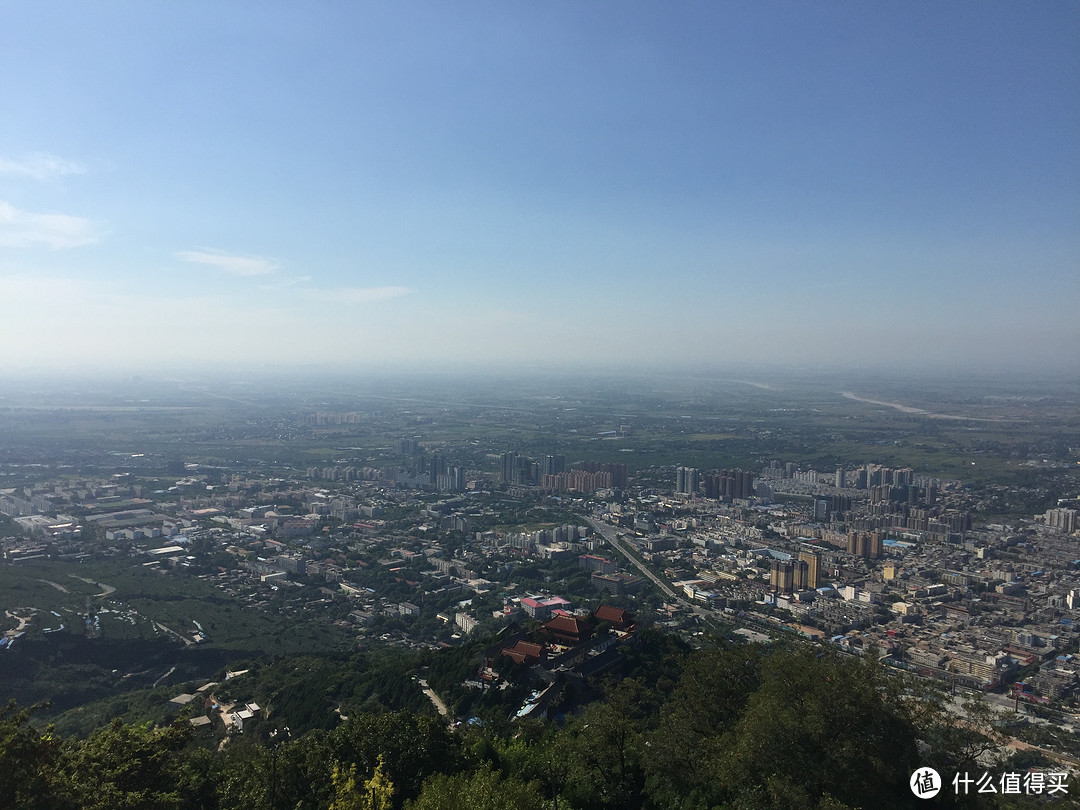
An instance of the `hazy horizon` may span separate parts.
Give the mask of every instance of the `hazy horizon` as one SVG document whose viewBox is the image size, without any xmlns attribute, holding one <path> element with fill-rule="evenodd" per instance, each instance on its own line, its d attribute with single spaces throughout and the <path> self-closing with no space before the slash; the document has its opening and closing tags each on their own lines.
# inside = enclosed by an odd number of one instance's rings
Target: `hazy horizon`
<svg viewBox="0 0 1080 810">
<path fill-rule="evenodd" d="M 721 366 L 972 374 L 1080 372 L 1080 321 L 1072 313 L 1080 286 L 1080 7 L 1075 4 L 599 4 L 382 4 L 188 3 L 181 6 L 109 2 L 91 5 L 7 4 L 0 21 L 0 374 L 193 371 L 550 370 L 636 372 Z"/>
<path fill-rule="evenodd" d="M 460 395 L 474 404 L 504 402 L 516 398 L 559 398 L 611 394 L 635 396 L 667 393 L 673 396 L 736 394 L 772 398 L 810 394 L 835 399 L 854 395 L 865 403 L 961 402 L 1053 399 L 1067 404 L 1080 396 L 1080 378 L 1037 368 L 1021 370 L 955 370 L 887 366 L 839 367 L 724 365 L 637 367 L 612 365 L 581 368 L 537 364 L 433 367 L 371 366 L 364 368 L 225 366 L 207 365 L 200 367 L 60 370 L 45 368 L 0 371 L 0 409 L 24 406 L 34 402 L 70 407 L 124 401 L 163 404 L 192 395 L 209 403 L 217 399 L 254 404 L 277 397 L 365 397 L 407 392 L 431 403 Z"/>
</svg>

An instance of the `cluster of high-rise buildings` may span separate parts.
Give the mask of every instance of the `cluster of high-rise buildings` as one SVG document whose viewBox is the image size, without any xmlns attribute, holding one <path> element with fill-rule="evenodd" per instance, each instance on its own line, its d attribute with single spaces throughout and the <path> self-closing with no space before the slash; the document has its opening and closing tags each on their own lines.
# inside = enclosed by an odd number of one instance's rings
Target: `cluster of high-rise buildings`
<svg viewBox="0 0 1080 810">
<path fill-rule="evenodd" d="M 706 475 L 704 481 L 705 497 L 714 499 L 728 501 L 739 499 L 748 499 L 754 495 L 754 476 L 751 472 L 737 469 L 727 469 L 715 474 Z"/>
<path fill-rule="evenodd" d="M 768 479 L 783 479 L 812 484 L 818 484 L 830 481 L 838 488 L 850 488 L 863 490 L 875 487 L 907 487 L 914 483 L 914 471 L 910 468 L 901 468 L 897 469 L 875 464 L 867 464 L 850 471 L 844 468 L 837 468 L 833 474 L 823 473 L 816 470 L 802 470 L 793 462 L 780 463 L 774 460 L 762 470 L 762 477 Z"/>
<path fill-rule="evenodd" d="M 1061 534 L 1070 534 L 1076 530 L 1078 525 L 1078 510 L 1070 508 L 1063 508 L 1059 507 L 1045 511 L 1044 519 L 1047 527 Z"/>
<path fill-rule="evenodd" d="M 515 451 L 510 451 L 502 454 L 500 469 L 501 482 L 511 484 L 540 485 L 545 475 L 556 475 L 566 470 L 566 460 L 564 455 L 546 455 L 539 460 L 520 454 Z"/>
<path fill-rule="evenodd" d="M 700 474 L 699 469 L 680 466 L 676 470 L 676 484 L 675 491 L 679 493 L 692 495 L 697 494 L 700 484 Z"/>
<path fill-rule="evenodd" d="M 611 483 L 613 487 L 625 488 L 628 483 L 628 469 L 626 464 L 622 463 L 591 461 L 583 461 L 574 464 L 573 469 L 591 473 L 600 473 L 602 472 L 610 474 L 612 478 Z"/>
<path fill-rule="evenodd" d="M 407 488 L 434 489 L 440 492 L 457 493 L 465 491 L 467 482 L 466 469 L 463 465 L 451 463 L 447 458 L 439 454 L 428 454 L 425 449 L 416 439 L 403 438 L 399 440 L 398 451 L 404 463 L 400 466 L 389 467 L 382 472 L 383 477 L 393 480 L 396 485 Z"/>
<path fill-rule="evenodd" d="M 306 469 L 306 477 L 310 480 L 341 481 L 372 480 L 378 477 L 378 472 L 375 468 L 334 465 L 322 467 L 313 466 Z"/>
<path fill-rule="evenodd" d="M 771 565 L 770 576 L 770 586 L 777 591 L 788 593 L 818 588 L 820 584 L 820 556 L 817 552 L 803 551 L 796 556 L 786 560 L 774 560 Z"/>
<path fill-rule="evenodd" d="M 361 423 L 366 417 L 358 412 L 314 412 L 301 414 L 298 419 L 299 424 L 306 427 L 325 426 L 332 426 Z"/>
<path fill-rule="evenodd" d="M 541 484 L 542 489 L 557 492 L 573 492 L 590 493 L 600 489 L 607 489 L 613 486 L 611 472 L 587 472 L 583 470 L 572 470 L 558 473 L 554 475 L 544 475 Z"/>
<path fill-rule="evenodd" d="M 737 499 L 746 499 L 754 496 L 754 474 L 748 471 L 733 469 L 725 469 L 714 473 L 706 474 L 703 478 L 698 469 L 680 466 L 676 470 L 676 492 L 693 496 L 699 494 L 703 485 L 705 498 L 730 502 Z"/>
<path fill-rule="evenodd" d="M 884 551 L 884 541 L 886 536 L 884 532 L 878 531 L 869 532 L 851 531 L 847 536 L 846 553 L 869 559 L 876 560 L 882 558 Z"/>
<path fill-rule="evenodd" d="M 565 455 L 546 455 L 537 460 L 510 450 L 502 455 L 500 466 L 501 482 L 513 485 L 531 485 L 555 492 L 574 492 L 589 493 L 601 489 L 626 486 L 628 476 L 627 465 L 620 463 L 610 463 L 594 461 L 577 462 L 572 469 L 567 470 Z"/>
</svg>

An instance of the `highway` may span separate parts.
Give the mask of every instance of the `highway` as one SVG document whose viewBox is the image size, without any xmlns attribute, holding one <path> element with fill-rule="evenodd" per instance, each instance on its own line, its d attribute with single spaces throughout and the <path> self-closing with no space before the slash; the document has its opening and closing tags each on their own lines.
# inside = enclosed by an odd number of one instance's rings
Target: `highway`
<svg viewBox="0 0 1080 810">
<path fill-rule="evenodd" d="M 682 594 L 676 592 L 665 582 L 656 575 L 627 550 L 616 535 L 617 531 L 615 527 L 589 517 L 588 521 L 593 527 L 611 546 L 621 554 L 646 577 L 651 581 L 669 598 L 685 605 L 693 610 L 696 615 L 703 619 L 712 617 L 710 611 L 690 601 Z"/>
</svg>

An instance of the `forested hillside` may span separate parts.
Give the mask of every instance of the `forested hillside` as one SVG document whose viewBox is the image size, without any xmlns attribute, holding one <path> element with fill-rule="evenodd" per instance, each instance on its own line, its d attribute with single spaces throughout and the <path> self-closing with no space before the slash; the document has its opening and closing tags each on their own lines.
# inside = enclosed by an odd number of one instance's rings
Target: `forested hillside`
<svg viewBox="0 0 1080 810">
<path fill-rule="evenodd" d="M 704 810 L 708 808 L 895 808 L 918 805 L 907 784 L 914 769 L 929 765 L 942 773 L 987 771 L 988 742 L 971 724 L 949 720 L 936 697 L 885 671 L 872 660 L 844 659 L 809 648 L 770 651 L 756 646 L 720 647 L 684 654 L 675 647 L 632 671 L 639 675 L 611 685 L 605 698 L 562 722 L 485 722 L 452 729 L 443 719 L 411 712 L 359 711 L 331 728 L 314 728 L 301 734 L 277 726 L 262 742 L 253 735 L 236 736 L 225 746 L 196 734 L 182 714 L 173 725 L 159 727 L 111 722 L 84 738 L 63 736 L 36 725 L 33 711 L 9 706 L 0 719 L 0 808 L 176 808 L 301 808 L 308 810 L 367 808 L 455 809 Z M 1035 798 L 986 796 L 954 797 L 947 789 L 936 798 L 937 806 L 1022 807 Z M 1023 764 L 998 762 L 998 771 Z M 317 682 L 328 688 L 328 669 Z"/>
</svg>

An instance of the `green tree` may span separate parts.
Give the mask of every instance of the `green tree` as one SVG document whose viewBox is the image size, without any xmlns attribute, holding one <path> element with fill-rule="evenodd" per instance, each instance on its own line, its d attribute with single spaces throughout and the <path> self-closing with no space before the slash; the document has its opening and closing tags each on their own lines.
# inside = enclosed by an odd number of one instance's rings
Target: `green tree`
<svg viewBox="0 0 1080 810">
<path fill-rule="evenodd" d="M 569 735 L 553 725 L 546 726 L 539 719 L 518 723 L 513 738 L 484 747 L 481 754 L 493 751 L 494 759 L 504 772 L 524 782 L 538 781 L 545 797 L 552 801 L 552 810 L 559 810 L 561 800 L 571 776 L 573 757 L 567 755 L 567 742 Z M 481 748 L 479 744 L 474 747 L 474 757 Z"/>
<path fill-rule="evenodd" d="M 417 798 L 425 779 L 436 773 L 454 773 L 464 767 L 464 757 L 460 742 L 439 719 L 402 712 L 393 714 L 362 714 L 354 716 L 326 736 L 318 754 L 328 763 L 336 761 L 356 765 L 359 773 L 374 773 L 381 756 L 385 766 L 385 774 L 392 784 L 399 799 Z M 327 779 L 329 767 L 324 765 Z"/>
<path fill-rule="evenodd" d="M 645 734 L 655 711 L 655 695 L 633 679 L 627 679 L 608 691 L 605 701 L 592 704 L 570 730 L 571 750 L 574 765 L 565 791 L 574 806 L 599 810 L 632 810 L 641 806 L 646 777 L 643 766 Z"/>
<path fill-rule="evenodd" d="M 42 733 L 29 724 L 30 717 L 34 709 L 18 709 L 12 700 L 6 707 L 0 710 L 0 807 L 23 808 L 34 810 L 53 806 L 53 790 L 52 775 L 56 773 L 56 766 L 61 750 L 61 741 L 53 735 L 51 728 Z"/>
<path fill-rule="evenodd" d="M 888 678 L 875 660 L 848 662 L 809 648 L 773 654 L 762 661 L 762 683 L 746 702 L 746 708 L 733 727 L 720 738 L 720 754 L 715 760 L 715 773 L 719 790 L 745 808 L 815 808 L 826 799 L 855 807 L 907 807 L 911 801 L 907 780 L 920 761 L 916 746 L 917 730 L 903 699 L 902 683 Z"/>
<path fill-rule="evenodd" d="M 714 648 L 696 653 L 686 661 L 669 700 L 663 707 L 656 729 L 650 736 L 650 755 L 645 762 L 648 790 L 657 807 L 695 806 L 698 801 L 710 804 L 720 801 L 721 796 L 715 776 L 715 765 L 723 754 L 724 734 L 732 729 L 741 717 L 751 697 L 761 684 L 764 649 L 756 645 L 739 645 L 728 649 Z"/>
<path fill-rule="evenodd" d="M 486 766 L 472 772 L 452 775 L 438 774 L 427 780 L 419 797 L 414 801 L 405 803 L 406 810 L 542 810 L 545 805 L 536 782 L 526 783 L 512 777 L 506 778 Z"/>
<path fill-rule="evenodd" d="M 86 741 L 67 740 L 58 768 L 58 781 L 66 805 L 87 810 L 116 810 L 120 808 L 184 808 L 188 802 L 183 787 L 189 783 L 179 753 L 190 737 L 190 728 L 184 720 L 166 728 L 154 728 L 149 725 L 127 725 L 117 718 L 109 725 L 93 733 Z"/>
<path fill-rule="evenodd" d="M 345 768 L 339 763 L 335 763 L 332 771 L 331 778 L 334 789 L 334 796 L 329 806 L 329 810 L 391 810 L 394 791 L 393 785 L 386 775 L 384 759 L 380 754 L 373 776 L 360 787 L 356 785 L 357 776 L 356 765 L 352 764 Z"/>
</svg>

